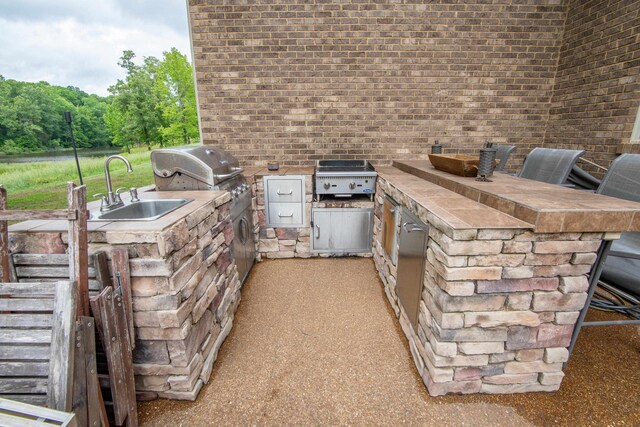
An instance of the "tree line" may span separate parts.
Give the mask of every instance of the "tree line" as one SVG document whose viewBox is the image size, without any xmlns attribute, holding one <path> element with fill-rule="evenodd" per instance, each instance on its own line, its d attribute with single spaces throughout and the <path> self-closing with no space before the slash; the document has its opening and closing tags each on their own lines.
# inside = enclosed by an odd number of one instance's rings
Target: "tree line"
<svg viewBox="0 0 640 427">
<path fill-rule="evenodd" d="M 104 97 L 87 93 L 76 87 L 64 87 L 52 85 L 46 82 L 31 83 L 7 79 L 0 75 L 0 152 L 7 154 L 38 152 L 66 149 L 72 146 L 64 112 L 70 111 L 73 118 L 72 124 L 77 146 L 81 148 L 99 148 L 117 146 L 129 151 L 133 146 L 166 146 L 187 144 L 198 141 L 199 136 L 192 66 L 185 55 L 173 48 L 160 59 L 147 56 L 140 65 L 134 63 L 135 54 L 131 51 L 125 51 L 117 64 L 126 71 L 126 76 L 108 88 L 109 96 Z"/>
</svg>

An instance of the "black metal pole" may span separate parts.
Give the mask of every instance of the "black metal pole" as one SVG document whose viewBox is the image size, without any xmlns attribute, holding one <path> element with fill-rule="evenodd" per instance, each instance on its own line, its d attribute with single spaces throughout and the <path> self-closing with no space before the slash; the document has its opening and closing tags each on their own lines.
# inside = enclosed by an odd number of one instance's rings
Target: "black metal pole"
<svg viewBox="0 0 640 427">
<path fill-rule="evenodd" d="M 76 164 L 78 172 L 80 183 L 80 185 L 83 185 L 83 180 L 80 167 L 75 140 L 72 127 L 72 120 L 71 113 L 67 111 L 68 112 L 64 112 L 64 116 L 69 128 L 74 154 Z"/>
</svg>

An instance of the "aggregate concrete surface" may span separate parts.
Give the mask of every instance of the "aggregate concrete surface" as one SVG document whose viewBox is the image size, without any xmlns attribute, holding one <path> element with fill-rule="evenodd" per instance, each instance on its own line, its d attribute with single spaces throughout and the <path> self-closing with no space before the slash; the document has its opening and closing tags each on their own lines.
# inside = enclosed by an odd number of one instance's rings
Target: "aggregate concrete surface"
<svg viewBox="0 0 640 427">
<path fill-rule="evenodd" d="M 564 382 L 559 392 L 504 395 L 429 396 L 413 364 L 406 340 L 386 299 L 371 259 L 355 258 L 295 259 L 266 261 L 256 265 L 242 290 L 242 301 L 236 315 L 232 332 L 222 346 L 210 380 L 195 402 L 158 400 L 139 404 L 140 423 L 146 426 L 345 425 L 493 426 L 570 425 L 640 425 L 640 396 L 635 389 L 640 382 L 640 328 L 633 326 L 584 328 L 567 368 Z M 609 316 L 596 313 L 595 319 Z"/>
</svg>

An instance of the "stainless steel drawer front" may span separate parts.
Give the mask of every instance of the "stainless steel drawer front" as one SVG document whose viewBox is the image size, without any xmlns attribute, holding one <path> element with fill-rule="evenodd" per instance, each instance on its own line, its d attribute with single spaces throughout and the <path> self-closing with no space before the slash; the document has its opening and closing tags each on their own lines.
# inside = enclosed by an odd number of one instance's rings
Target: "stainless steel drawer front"
<svg viewBox="0 0 640 427">
<path fill-rule="evenodd" d="M 269 203 L 267 214 L 268 218 L 267 219 L 270 226 L 275 226 L 302 224 L 303 220 L 303 207 L 302 203 Z"/>
<path fill-rule="evenodd" d="M 266 192 L 269 202 L 301 202 L 303 199 L 303 187 L 304 181 L 297 179 L 274 179 L 270 177 L 266 180 L 267 184 L 267 188 Z"/>
<path fill-rule="evenodd" d="M 299 175 L 292 175 L 290 176 L 265 176 L 263 181 L 265 198 L 265 210 L 267 226 L 272 227 L 304 227 L 308 223 L 305 218 L 305 202 L 304 198 L 305 182 L 305 176 Z"/>
<path fill-rule="evenodd" d="M 405 209 L 402 209 L 398 254 L 396 294 L 406 313 L 415 330 L 418 322 L 419 308 L 423 286 L 426 252 L 429 231 L 429 227 Z"/>
</svg>

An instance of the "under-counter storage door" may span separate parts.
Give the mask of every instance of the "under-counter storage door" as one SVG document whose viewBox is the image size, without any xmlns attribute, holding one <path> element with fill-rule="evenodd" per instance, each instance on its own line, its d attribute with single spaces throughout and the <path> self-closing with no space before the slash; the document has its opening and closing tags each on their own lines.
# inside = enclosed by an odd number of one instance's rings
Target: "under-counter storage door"
<svg viewBox="0 0 640 427">
<path fill-rule="evenodd" d="M 382 236 L 382 241 L 383 247 L 387 255 L 391 260 L 394 265 L 397 263 L 397 254 L 396 250 L 397 242 L 397 219 L 399 215 L 399 209 L 397 203 L 391 198 L 387 196 L 384 200 L 383 211 Z"/>
<path fill-rule="evenodd" d="M 311 232 L 312 242 L 312 249 L 315 251 L 326 251 L 331 249 L 333 239 L 332 238 L 332 212 L 328 209 L 318 209 L 312 211 L 312 228 Z"/>
<path fill-rule="evenodd" d="M 312 210 L 312 249 L 317 252 L 333 252 L 337 253 L 350 252 L 355 253 L 370 252 L 371 248 L 372 228 L 372 209 L 350 208 L 320 208 Z"/>
<path fill-rule="evenodd" d="M 403 209 L 401 220 L 398 254 L 396 293 L 400 302 L 404 308 L 409 320 L 415 328 L 418 321 L 419 307 L 423 286 L 426 251 L 426 245 L 428 237 L 428 226 L 417 219 Z"/>
<path fill-rule="evenodd" d="M 352 252 L 369 252 L 371 249 L 371 240 L 372 210 L 368 209 L 336 209 L 332 214 L 332 218 L 331 223 L 333 231 L 333 243 L 332 247 L 339 251 Z"/>
</svg>

